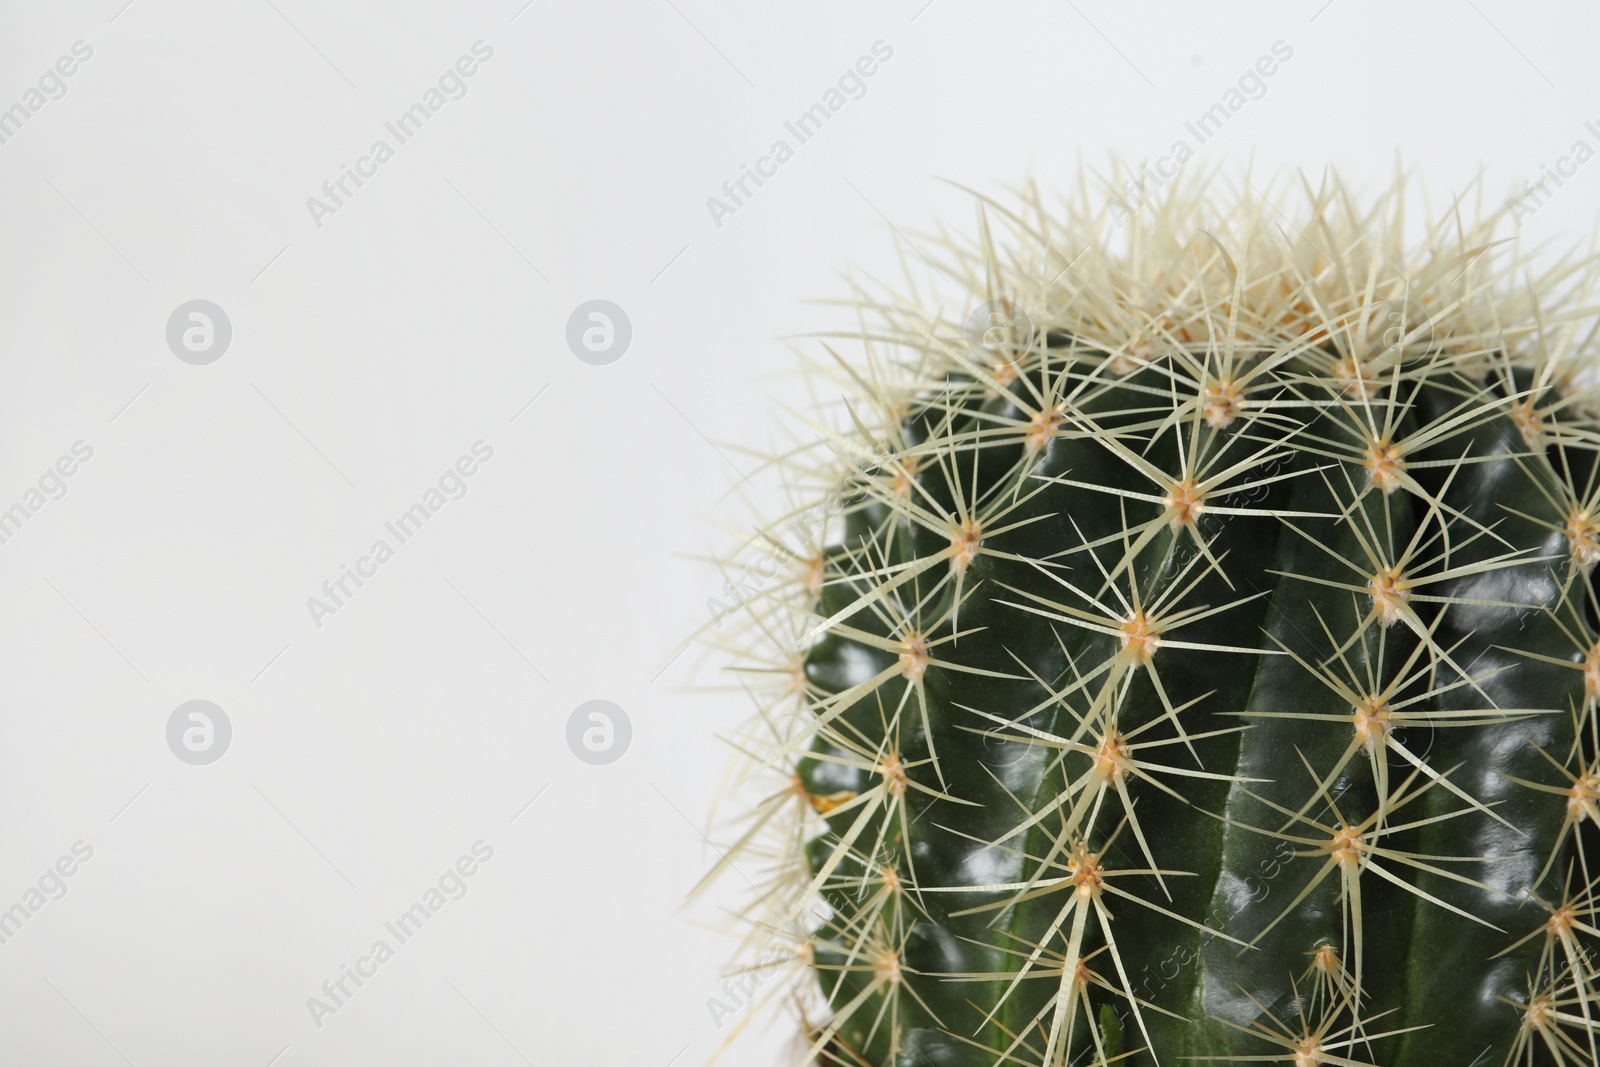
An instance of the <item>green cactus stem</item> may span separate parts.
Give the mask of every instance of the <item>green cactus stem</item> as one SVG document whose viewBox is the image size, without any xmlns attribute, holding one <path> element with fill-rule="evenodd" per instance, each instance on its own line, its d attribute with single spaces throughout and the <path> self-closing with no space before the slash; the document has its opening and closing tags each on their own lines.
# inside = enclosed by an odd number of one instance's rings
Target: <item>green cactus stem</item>
<svg viewBox="0 0 1600 1067">
<path fill-rule="evenodd" d="M 1172 189 L 1160 205 L 1098 207 L 1089 182 L 1076 206 L 1048 211 L 1036 191 L 985 205 L 975 243 L 911 239 L 962 292 L 952 314 L 918 295 L 858 291 L 863 324 L 831 369 L 850 397 L 821 461 L 790 457 L 812 500 L 764 531 L 756 550 L 794 560 L 791 573 L 739 607 L 739 647 L 762 713 L 739 738 L 748 789 L 770 782 L 727 862 L 771 872 L 745 915 L 753 939 L 789 947 L 809 1061 L 872 1067 L 1224 1063 L 1436 1065 L 1593 1064 L 1600 1060 L 1600 854 L 1591 864 L 1600 814 L 1600 656 L 1591 570 L 1600 556 L 1600 431 L 1591 260 L 1564 261 L 1536 277 L 1501 238 L 1505 215 L 1454 204 L 1431 225 L 1409 229 L 1402 187 L 1366 206 L 1338 180 L 1233 194 L 1215 177 Z"/>
</svg>

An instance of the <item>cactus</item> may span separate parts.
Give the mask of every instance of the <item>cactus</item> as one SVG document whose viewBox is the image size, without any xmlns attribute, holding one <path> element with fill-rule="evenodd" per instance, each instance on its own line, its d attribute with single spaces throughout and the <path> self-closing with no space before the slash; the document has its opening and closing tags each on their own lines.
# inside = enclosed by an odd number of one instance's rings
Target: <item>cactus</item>
<svg viewBox="0 0 1600 1067">
<path fill-rule="evenodd" d="M 933 310 L 913 278 L 904 294 L 857 286 L 855 348 L 816 369 L 845 383 L 843 415 L 819 427 L 827 456 L 798 448 L 784 459 L 801 501 L 751 543 L 781 580 L 751 583 L 728 637 L 761 713 L 734 738 L 754 801 L 723 862 L 760 885 L 741 919 L 761 959 L 781 945 L 794 982 L 762 996 L 801 1005 L 805 1061 L 879 1067 L 1221 1063 L 1475 1065 L 1600 1063 L 1600 872 L 1586 860 L 1600 822 L 1600 651 L 1592 570 L 1600 555 L 1600 398 L 1593 390 L 1595 261 L 1571 257 L 1537 275 L 1501 237 L 1506 214 L 1457 202 L 1411 235 L 1403 184 L 1366 206 L 1335 177 L 1262 192 L 1207 176 L 1131 206 L 1110 182 L 1053 211 L 1030 185 L 1009 201 L 981 200 L 977 239 L 903 238 L 960 292 L 959 316 Z"/>
</svg>

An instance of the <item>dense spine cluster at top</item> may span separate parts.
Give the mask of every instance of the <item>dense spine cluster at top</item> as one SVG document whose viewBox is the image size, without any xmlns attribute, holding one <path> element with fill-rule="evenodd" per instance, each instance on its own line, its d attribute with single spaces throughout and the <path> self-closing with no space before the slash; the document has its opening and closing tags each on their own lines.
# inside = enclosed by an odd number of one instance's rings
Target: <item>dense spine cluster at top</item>
<svg viewBox="0 0 1600 1067">
<path fill-rule="evenodd" d="M 787 559 L 783 581 L 763 583 L 720 632 L 761 712 L 739 735 L 739 796 L 756 794 L 721 863 L 763 883 L 743 914 L 751 962 L 784 951 L 794 980 L 761 995 L 800 1005 L 807 1062 L 899 1067 L 1211 1062 L 1401 1065 L 1594 1064 L 1600 1056 L 1600 854 L 1591 861 L 1600 815 L 1600 662 L 1593 569 L 1600 556 L 1600 430 L 1592 259 L 1540 269 L 1501 239 L 1504 216 L 1459 201 L 1414 223 L 1402 185 L 1367 205 L 1333 178 L 1231 192 L 1210 178 L 1131 213 L 1087 181 L 1077 201 L 1050 210 L 1036 190 L 982 204 L 977 239 L 910 238 L 957 298 L 861 287 L 859 326 L 818 370 L 849 398 L 821 442 L 783 457 L 799 501 L 728 564 Z"/>
</svg>

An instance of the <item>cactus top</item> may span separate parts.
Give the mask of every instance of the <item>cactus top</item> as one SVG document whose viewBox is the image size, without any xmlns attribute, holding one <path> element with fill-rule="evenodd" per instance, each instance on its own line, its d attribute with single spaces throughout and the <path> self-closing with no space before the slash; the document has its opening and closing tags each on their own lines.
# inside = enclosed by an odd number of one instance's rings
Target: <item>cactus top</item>
<svg viewBox="0 0 1600 1067">
<path fill-rule="evenodd" d="M 1212 178 L 1133 210 L 1096 207 L 1093 187 L 1055 211 L 1033 190 L 983 206 L 977 239 L 907 238 L 958 302 L 942 306 L 918 289 L 856 291 L 861 325 L 821 373 L 850 399 L 813 449 L 786 458 L 803 502 L 750 545 L 791 568 L 740 606 L 737 649 L 761 713 L 736 739 L 754 806 L 725 862 L 770 873 L 746 912 L 753 958 L 788 951 L 810 1060 L 876 1067 L 1265 1062 L 1292 1064 L 1591 1064 L 1600 1061 L 1596 825 L 1600 820 L 1600 658 L 1591 572 L 1600 555 L 1600 425 L 1595 394 L 1594 260 L 1567 259 L 1536 274 L 1502 238 L 1503 212 L 1473 213 L 1465 202 L 1413 226 L 1403 188 L 1366 205 L 1336 179 L 1230 193 Z"/>
</svg>

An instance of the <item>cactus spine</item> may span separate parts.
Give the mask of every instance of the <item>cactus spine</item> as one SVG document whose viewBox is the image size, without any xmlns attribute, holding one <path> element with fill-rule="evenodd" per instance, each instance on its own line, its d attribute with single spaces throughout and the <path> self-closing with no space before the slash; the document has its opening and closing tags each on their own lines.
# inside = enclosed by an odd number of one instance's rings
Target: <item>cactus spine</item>
<svg viewBox="0 0 1600 1067">
<path fill-rule="evenodd" d="M 1497 238 L 1505 216 L 1457 203 L 1408 241 L 1403 187 L 1365 208 L 1336 178 L 1266 195 L 1206 178 L 1152 206 L 1094 208 L 1092 193 L 1054 213 L 1031 188 L 1009 203 L 985 202 L 975 243 L 920 239 L 941 274 L 964 289 L 959 316 L 940 314 L 921 295 L 858 291 L 860 351 L 819 370 L 846 382 L 848 413 L 823 432 L 828 457 L 787 456 L 812 497 L 762 533 L 754 550 L 795 560 L 789 576 L 743 604 L 737 647 L 762 713 L 735 741 L 746 758 L 743 788 L 766 790 L 725 863 L 771 875 L 745 914 L 755 953 L 788 946 L 812 1061 L 878 1067 L 1264 1062 L 1291 1064 L 1592 1064 L 1600 1060 L 1600 872 L 1585 859 L 1600 821 L 1600 664 L 1592 570 L 1600 555 L 1600 407 L 1589 383 L 1597 350 L 1590 260 L 1564 261 L 1536 278 Z"/>
</svg>

